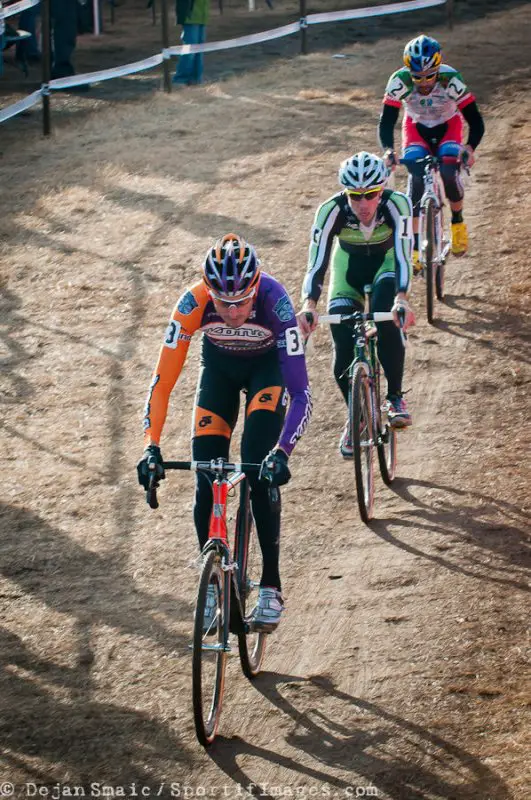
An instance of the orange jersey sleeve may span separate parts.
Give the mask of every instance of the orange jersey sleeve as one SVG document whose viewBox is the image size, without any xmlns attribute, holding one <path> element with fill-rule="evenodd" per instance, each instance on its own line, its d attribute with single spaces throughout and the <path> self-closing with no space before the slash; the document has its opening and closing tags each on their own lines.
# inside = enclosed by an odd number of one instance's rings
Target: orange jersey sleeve
<svg viewBox="0 0 531 800">
<path fill-rule="evenodd" d="M 209 300 L 208 290 L 201 280 L 182 295 L 177 302 L 167 328 L 149 389 L 144 414 L 145 446 L 159 443 L 167 413 L 170 395 L 184 365 L 192 336 L 200 328 L 205 308 Z"/>
</svg>

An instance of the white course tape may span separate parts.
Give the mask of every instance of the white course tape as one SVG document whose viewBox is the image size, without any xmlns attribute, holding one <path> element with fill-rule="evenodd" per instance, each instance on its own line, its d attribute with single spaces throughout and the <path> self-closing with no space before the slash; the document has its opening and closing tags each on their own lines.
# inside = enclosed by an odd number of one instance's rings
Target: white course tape
<svg viewBox="0 0 531 800">
<path fill-rule="evenodd" d="M 99 82 L 113 78 L 120 77 L 135 73 L 155 67 L 162 63 L 163 57 L 161 53 L 149 58 L 118 67 L 106 70 L 75 75 L 68 77 L 50 80 L 50 88 L 55 90 L 67 88 L 71 88 L 76 86 Z"/>
<path fill-rule="evenodd" d="M 19 101 L 0 110 L 0 123 L 30 108 L 40 102 L 42 94 L 41 90 L 37 90 L 37 91 Z"/>
<path fill-rule="evenodd" d="M 41 0 L 20 0 L 20 2 L 15 3 L 9 6 L 4 8 L 4 17 L 7 18 L 14 15 L 19 13 L 29 8 L 40 4 Z"/>
<path fill-rule="evenodd" d="M 299 32 L 301 26 L 299 20 L 297 22 L 266 31 L 232 39 L 198 45 L 187 45 L 175 46 L 168 48 L 162 51 L 166 58 L 168 54 L 171 56 L 183 55 L 202 52 L 211 52 L 245 46 L 272 40 Z"/>
<path fill-rule="evenodd" d="M 375 16 L 392 14 L 432 7 L 445 4 L 448 0 L 409 0 L 406 2 L 396 3 L 366 8 L 355 9 L 333 12 L 328 12 L 316 14 L 311 14 L 306 18 L 308 25 L 317 24 L 327 22 L 340 21 L 359 18 L 366 18 Z"/>
<path fill-rule="evenodd" d="M 48 88 L 57 90 L 94 83 L 143 71 L 155 67 L 171 57 L 194 53 L 211 52 L 235 48 L 269 41 L 296 33 L 310 25 L 328 22 L 392 14 L 443 5 L 448 0 L 407 0 L 403 2 L 328 13 L 312 14 L 293 23 L 266 31 L 228 40 L 198 45 L 183 45 L 166 48 L 160 53 L 146 59 L 110 69 L 51 80 Z M 44 91 L 42 88 L 20 101 L 0 110 L 0 123 L 31 107 L 40 101 Z M 41 0 L 22 0 L 4 9 L 4 17 L 12 16 L 26 9 L 39 4 Z"/>
</svg>

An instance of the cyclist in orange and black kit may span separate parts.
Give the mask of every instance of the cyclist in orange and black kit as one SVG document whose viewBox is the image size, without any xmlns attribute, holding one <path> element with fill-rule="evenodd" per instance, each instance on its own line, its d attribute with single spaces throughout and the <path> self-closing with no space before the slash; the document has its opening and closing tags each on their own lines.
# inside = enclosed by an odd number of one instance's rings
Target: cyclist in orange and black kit
<svg viewBox="0 0 531 800">
<path fill-rule="evenodd" d="M 137 466 L 139 481 L 146 489 L 149 481 L 148 458 L 156 457 L 158 478 L 164 477 L 159 443 L 168 408 L 169 397 L 184 363 L 192 335 L 200 329 L 203 333 L 200 373 L 195 402 L 191 458 L 202 461 L 228 457 L 231 438 L 238 416 L 241 390 L 246 391 L 245 422 L 241 444 L 242 462 L 263 463 L 259 476 L 249 476 L 252 508 L 263 557 L 263 569 L 257 605 L 252 614 L 255 626 L 269 632 L 277 626 L 283 609 L 279 564 L 280 507 L 271 502 L 269 486 L 285 484 L 291 478 L 287 459 L 307 426 L 312 408 L 302 340 L 291 301 L 284 287 L 270 275 L 263 272 L 253 247 L 234 234 L 227 234 L 205 254 L 202 279 L 183 294 L 177 302 L 164 339 L 147 398 L 144 421 L 146 450 Z M 197 473 L 194 517 L 200 548 L 207 542 L 212 505 L 211 482 L 205 474 Z M 207 597 L 205 624 L 209 624 L 208 613 L 215 611 L 215 596 Z"/>
</svg>

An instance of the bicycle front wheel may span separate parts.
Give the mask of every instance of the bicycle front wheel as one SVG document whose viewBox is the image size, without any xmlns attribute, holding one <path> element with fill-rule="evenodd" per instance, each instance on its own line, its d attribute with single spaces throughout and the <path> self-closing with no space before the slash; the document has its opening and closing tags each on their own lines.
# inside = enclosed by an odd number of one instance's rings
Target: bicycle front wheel
<svg viewBox="0 0 531 800">
<path fill-rule="evenodd" d="M 386 485 L 390 485 L 394 479 L 396 471 L 397 453 L 397 433 L 395 429 L 390 426 L 388 418 L 388 402 L 382 404 L 379 390 L 380 382 L 380 366 L 377 362 L 376 400 L 378 413 L 377 423 L 378 431 L 377 450 L 381 476 Z"/>
<path fill-rule="evenodd" d="M 236 523 L 235 549 L 238 566 L 239 590 L 242 610 L 245 618 L 257 602 L 259 585 L 262 566 L 261 553 L 254 525 L 254 521 L 250 507 L 248 482 L 241 485 L 240 502 Z M 251 630 L 253 629 L 243 620 L 245 630 L 238 632 L 239 655 L 242 670 L 246 677 L 250 679 L 254 678 L 260 671 L 265 653 L 266 641 L 266 633 Z"/>
<path fill-rule="evenodd" d="M 441 206 L 438 213 L 437 226 L 437 232 L 439 255 L 439 259 L 435 273 L 435 286 L 436 296 L 438 301 L 444 301 L 445 267 L 446 252 L 444 230 L 444 212 Z"/>
<path fill-rule="evenodd" d="M 362 362 L 355 363 L 350 386 L 349 401 L 349 408 L 356 483 L 357 498 L 361 518 L 366 524 L 372 518 L 374 502 L 374 422 L 369 373 L 366 364 Z"/>
<path fill-rule="evenodd" d="M 436 246 L 435 243 L 435 208 L 432 200 L 428 200 L 425 207 L 425 267 L 426 271 L 425 275 L 426 283 L 426 310 L 428 323 L 432 324 L 434 317 L 434 288 L 435 270 L 434 259 Z"/>
<path fill-rule="evenodd" d="M 212 743 L 217 732 L 222 705 L 228 638 L 228 626 L 226 622 L 226 604 L 227 577 L 229 573 L 222 570 L 220 553 L 212 549 L 205 557 L 199 582 L 198 593 L 194 624 L 192 668 L 192 686 L 194 718 L 197 737 L 200 743 L 206 747 Z"/>
</svg>

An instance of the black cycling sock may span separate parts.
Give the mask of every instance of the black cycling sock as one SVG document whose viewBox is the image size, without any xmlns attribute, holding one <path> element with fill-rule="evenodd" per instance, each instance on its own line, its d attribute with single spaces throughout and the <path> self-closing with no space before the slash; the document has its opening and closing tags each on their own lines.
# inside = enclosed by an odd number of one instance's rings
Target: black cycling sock
<svg viewBox="0 0 531 800">
<path fill-rule="evenodd" d="M 418 251 L 419 249 L 419 235 L 418 233 L 414 233 L 413 235 L 414 239 L 414 246 L 413 244 L 414 250 Z"/>
<path fill-rule="evenodd" d="M 463 215 L 462 210 L 458 211 L 452 211 L 451 223 L 454 224 L 463 222 Z"/>
</svg>

